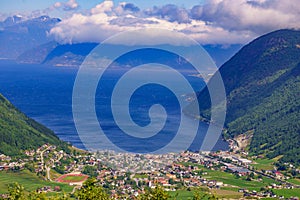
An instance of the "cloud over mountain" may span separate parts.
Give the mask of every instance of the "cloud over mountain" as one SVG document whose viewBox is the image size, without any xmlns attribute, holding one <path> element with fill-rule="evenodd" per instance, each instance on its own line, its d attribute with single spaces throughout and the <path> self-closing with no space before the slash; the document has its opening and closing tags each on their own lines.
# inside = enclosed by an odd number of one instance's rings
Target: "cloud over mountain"
<svg viewBox="0 0 300 200">
<path fill-rule="evenodd" d="M 106 38 L 122 31 L 132 30 L 146 28 L 162 28 L 182 32 L 203 44 L 241 44 L 246 43 L 259 35 L 276 29 L 287 28 L 299 28 L 300 14 L 300 6 L 296 0 L 288 0 L 284 1 L 278 0 L 211 0 L 203 5 L 196 5 L 190 9 L 185 8 L 170 4 L 159 7 L 155 6 L 147 9 L 142 9 L 131 3 L 122 3 L 116 4 L 112 1 L 105 1 L 92 8 L 87 14 L 77 13 L 57 24 L 50 32 L 60 43 L 97 42 L 101 42 Z M 71 0 L 68 2 L 76 2 Z"/>
</svg>

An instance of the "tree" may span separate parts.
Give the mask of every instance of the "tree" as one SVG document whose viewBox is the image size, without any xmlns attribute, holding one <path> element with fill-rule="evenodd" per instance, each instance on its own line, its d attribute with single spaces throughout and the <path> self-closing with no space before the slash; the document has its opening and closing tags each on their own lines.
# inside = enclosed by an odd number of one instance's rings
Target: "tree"
<svg viewBox="0 0 300 200">
<path fill-rule="evenodd" d="M 25 200 L 27 199 L 25 194 L 24 191 L 24 187 L 21 185 L 17 183 L 13 183 L 15 184 L 11 184 L 8 186 L 9 198 L 11 200 Z"/>
<path fill-rule="evenodd" d="M 84 167 L 83 172 L 83 173 L 92 177 L 97 177 L 98 173 L 97 171 L 97 167 L 93 166 L 90 166 L 88 165 Z"/>
<path fill-rule="evenodd" d="M 251 172 L 249 176 L 251 179 L 254 179 L 255 176 L 253 172 Z"/>
<path fill-rule="evenodd" d="M 48 200 L 48 198 L 47 198 L 45 193 L 31 192 L 31 194 L 30 192 L 27 198 L 27 199 L 32 200 Z"/>
<path fill-rule="evenodd" d="M 249 175 L 248 175 L 246 179 L 246 181 L 251 181 L 252 180 Z"/>
<path fill-rule="evenodd" d="M 194 200 L 199 200 L 206 199 L 211 200 L 215 200 L 219 199 L 213 194 L 210 194 L 208 189 L 200 188 L 199 188 L 194 192 L 193 199 Z"/>
<path fill-rule="evenodd" d="M 174 179 L 170 178 L 169 180 L 169 184 L 174 185 L 175 183 Z"/>
<path fill-rule="evenodd" d="M 202 193 L 201 195 L 199 191 L 196 191 L 195 193 L 194 191 L 193 200 L 201 200 L 203 196 Z"/>
<path fill-rule="evenodd" d="M 205 199 L 212 200 L 216 200 L 218 199 L 214 194 L 204 193 L 201 194 L 199 191 L 197 191 L 194 193 L 193 200 L 200 200 Z"/>
<path fill-rule="evenodd" d="M 171 196 L 165 191 L 164 190 L 162 186 L 157 185 L 154 189 L 150 189 L 145 192 L 146 193 L 139 196 L 139 200 L 168 200 Z"/>
<path fill-rule="evenodd" d="M 104 190 L 102 187 L 97 185 L 97 183 L 96 179 L 92 178 L 86 181 L 80 189 L 75 192 L 74 196 L 79 200 L 95 200 L 93 199 L 102 200 L 110 200 L 109 196 Z"/>
<path fill-rule="evenodd" d="M 33 162 L 29 162 L 25 164 L 25 168 L 29 170 L 30 172 L 35 173 L 34 163 Z"/>
</svg>

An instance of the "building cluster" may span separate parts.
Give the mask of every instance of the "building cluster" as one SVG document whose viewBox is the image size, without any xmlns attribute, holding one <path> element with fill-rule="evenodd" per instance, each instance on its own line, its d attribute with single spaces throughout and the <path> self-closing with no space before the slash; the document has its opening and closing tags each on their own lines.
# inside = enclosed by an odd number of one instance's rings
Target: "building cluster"
<svg viewBox="0 0 300 200">
<path fill-rule="evenodd" d="M 62 174 L 75 173 L 80 174 L 85 173 L 86 168 L 89 167 L 95 171 L 94 175 L 102 186 L 110 191 L 113 198 L 125 197 L 133 199 L 140 194 L 145 192 L 146 188 L 152 188 L 158 185 L 162 185 L 165 190 L 171 191 L 202 186 L 208 188 L 217 189 L 228 185 L 219 180 L 215 180 L 207 175 L 207 171 L 225 171 L 240 176 L 249 176 L 257 173 L 251 168 L 252 161 L 242 157 L 234 153 L 226 151 L 214 152 L 197 152 L 199 153 L 187 152 L 162 154 L 158 155 L 152 154 L 142 154 L 120 153 L 112 151 L 101 151 L 93 153 L 67 153 L 52 145 L 46 144 L 35 150 L 30 150 L 23 152 L 27 155 L 23 160 L 14 161 L 11 157 L 0 154 L 0 170 L 19 169 L 32 165 L 35 173 L 44 173 L 43 176 L 51 181 L 50 170 L 54 170 Z M 272 183 L 262 191 L 250 191 L 242 188 L 238 191 L 243 193 L 245 197 L 275 197 L 271 189 L 293 189 L 293 185 Z M 261 175 L 278 180 L 283 180 L 284 176 L 279 172 L 275 170 L 266 171 Z M 39 192 L 47 192 L 57 190 L 46 186 L 39 189 Z"/>
<path fill-rule="evenodd" d="M 20 160 L 22 159 L 14 160 L 9 156 L 2 154 L 0 154 L 0 171 L 6 170 L 5 171 L 9 170 L 16 171 L 14 170 L 19 170 L 23 169 L 26 163 L 26 161 Z"/>
<path fill-rule="evenodd" d="M 149 172 L 156 171 L 162 168 L 167 165 L 169 165 L 173 163 L 177 160 L 179 155 L 174 153 L 164 154 L 141 154 L 123 153 L 119 153 L 112 151 L 100 151 L 94 154 L 96 156 L 98 160 L 101 160 L 101 163 L 106 166 L 112 169 L 114 169 L 125 172 L 139 173 L 140 172 Z"/>
</svg>

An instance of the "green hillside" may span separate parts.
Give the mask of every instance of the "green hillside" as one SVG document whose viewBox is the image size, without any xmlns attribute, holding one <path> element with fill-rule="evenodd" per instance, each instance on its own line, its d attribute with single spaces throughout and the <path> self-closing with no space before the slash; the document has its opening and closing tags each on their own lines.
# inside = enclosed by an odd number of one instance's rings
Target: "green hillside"
<svg viewBox="0 0 300 200">
<path fill-rule="evenodd" d="M 300 164 L 300 69 L 300 31 L 290 30 L 279 30 L 260 37 L 244 47 L 233 57 L 220 68 L 220 72 L 223 78 L 227 97 L 227 113 L 225 126 L 230 136 L 234 136 L 250 130 L 255 131 L 250 145 L 250 152 L 257 154 L 265 154 L 268 158 L 273 158 L 279 155 L 284 155 L 279 162 L 291 162 Z M 206 118 L 209 118 L 210 103 L 208 91 L 205 89 L 199 93 L 198 98 L 199 106 L 203 111 L 201 115 Z M 186 112 L 192 113 L 193 103 L 186 110 Z M 210 81 L 215 81 L 213 77 Z"/>
<path fill-rule="evenodd" d="M 50 130 L 44 126 L 29 118 L 22 113 L 17 109 L 4 97 L 0 93 L 0 153 L 11 156 L 20 155 L 22 152 L 22 150 L 35 149 L 46 143 L 47 143 L 59 146 L 60 148 L 67 149 L 67 144 L 59 140 L 59 138 Z"/>
</svg>

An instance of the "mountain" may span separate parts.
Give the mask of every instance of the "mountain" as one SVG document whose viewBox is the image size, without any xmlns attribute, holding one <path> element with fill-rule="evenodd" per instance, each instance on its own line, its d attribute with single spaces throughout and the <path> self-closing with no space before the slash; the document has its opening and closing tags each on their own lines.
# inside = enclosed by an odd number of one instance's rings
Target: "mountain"
<svg viewBox="0 0 300 200">
<path fill-rule="evenodd" d="M 0 23 L 0 45 L 1 43 L 0 52 L 0 59 L 15 59 L 24 52 L 40 45 L 54 40 L 54 38 L 48 34 L 51 28 L 55 26 L 61 20 L 57 18 L 51 18 L 48 16 L 41 16 L 37 18 L 26 20 L 19 16 L 14 16 L 8 18 Z"/>
<path fill-rule="evenodd" d="M 31 19 L 27 19 L 19 15 L 15 15 L 7 18 L 4 21 L 0 22 L 0 41 L 1 45 L 0 50 L 0 59 L 7 59 L 16 60 L 20 63 L 32 63 L 39 64 L 43 63 L 58 66 L 79 66 L 88 54 L 98 43 L 60 44 L 58 44 L 53 36 L 49 34 L 50 30 L 62 20 L 55 18 L 51 18 L 48 16 L 42 16 Z M 242 45 L 236 44 L 228 46 L 218 45 L 203 45 L 204 49 L 211 55 L 217 66 L 221 66 L 226 61 L 240 49 Z"/>
<path fill-rule="evenodd" d="M 43 63 L 46 58 L 49 54 L 51 52 L 59 45 L 57 42 L 53 41 L 46 43 L 33 48 L 33 49 L 26 51 L 17 57 L 16 60 L 19 63 L 35 64 L 39 64 Z"/>
<path fill-rule="evenodd" d="M 214 61 L 216 63 L 217 67 L 219 67 L 221 66 L 233 56 L 241 49 L 243 45 L 239 44 L 233 44 L 228 46 L 218 45 L 203 45 L 203 47 L 208 53 Z"/>
<path fill-rule="evenodd" d="M 85 58 L 98 44 L 96 43 L 79 43 L 77 44 L 65 44 L 56 46 L 53 50 L 49 52 L 49 53 L 45 58 L 42 63 L 57 66 L 80 66 L 82 62 L 83 62 Z"/>
<path fill-rule="evenodd" d="M 53 41 L 46 44 L 40 45 L 21 54 L 17 59 L 18 62 L 23 63 L 47 64 L 57 66 L 80 66 L 80 65 L 88 54 L 99 44 L 97 43 L 88 43 L 66 44 L 59 44 Z M 210 54 L 212 58 L 215 62 L 217 66 L 220 66 L 237 52 L 241 47 L 241 45 L 233 45 L 225 47 L 221 45 L 206 45 L 202 47 Z"/>
<path fill-rule="evenodd" d="M 0 28 L 3 28 L 14 25 L 14 24 L 21 23 L 19 22 L 23 21 L 23 17 L 19 15 L 13 15 L 15 16 L 11 16 L 7 18 L 2 22 L 0 22 Z"/>
<path fill-rule="evenodd" d="M 300 77 L 300 31 L 292 30 L 279 30 L 260 37 L 256 39 L 244 47 L 226 63 L 221 66 L 219 70 L 223 79 L 227 97 L 227 111 L 225 127 L 227 130 L 226 134 L 232 137 L 244 133 L 254 133 L 249 148 L 250 152 L 255 155 L 262 154 L 269 158 L 281 157 L 279 163 L 290 162 L 300 164 Z M 185 113 L 192 114 L 195 103 L 198 103 L 201 109 L 201 116 L 210 119 L 210 102 L 208 90 L 205 87 L 198 95 L 198 102 L 194 102 L 185 109 Z M 217 76 L 213 76 L 208 84 L 212 84 Z"/>
<path fill-rule="evenodd" d="M 29 118 L 22 113 L 9 102 L 5 97 L 0 94 L 0 153 L 7 155 L 12 156 L 20 155 L 24 149 L 25 150 L 36 149 L 46 143 L 58 146 L 60 148 L 67 150 L 67 143 L 63 142 L 50 130 L 44 126 Z"/>
</svg>

